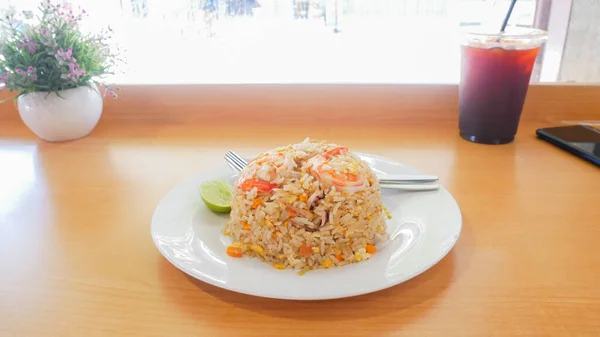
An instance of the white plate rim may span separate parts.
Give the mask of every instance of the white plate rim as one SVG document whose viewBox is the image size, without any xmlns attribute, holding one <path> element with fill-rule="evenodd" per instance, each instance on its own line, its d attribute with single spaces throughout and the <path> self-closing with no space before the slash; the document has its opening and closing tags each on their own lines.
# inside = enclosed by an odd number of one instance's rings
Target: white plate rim
<svg viewBox="0 0 600 337">
<path fill-rule="evenodd" d="M 166 260 L 181 271 L 194 278 L 210 285 L 227 290 L 247 295 L 273 299 L 310 301 L 319 300 L 328 300 L 359 296 L 377 292 L 398 285 L 416 277 L 438 264 L 453 248 L 461 235 L 463 222 L 462 213 L 458 204 L 452 195 L 441 185 L 437 192 L 445 194 L 454 205 L 458 218 L 456 219 L 458 227 L 455 232 L 450 241 L 445 242 L 445 247 L 433 258 L 419 268 L 413 268 L 410 273 L 406 273 L 400 279 L 378 287 L 370 287 L 368 290 L 340 292 L 329 296 L 325 295 L 315 296 L 298 296 L 292 292 L 286 295 L 271 295 L 267 293 L 259 291 L 253 291 L 246 289 L 216 282 L 211 278 L 191 270 L 181 263 L 181 260 L 173 258 L 173 256 L 164 250 L 155 233 L 155 220 L 159 207 L 163 201 L 173 194 L 177 187 L 190 181 L 195 177 L 203 173 L 219 171 L 223 169 L 230 170 L 224 163 L 193 174 L 180 181 L 168 190 L 159 201 L 152 216 L 150 233 L 155 246 Z M 386 163 L 399 166 L 408 171 L 415 174 L 421 174 L 418 170 L 394 160 L 377 155 L 354 152 L 363 158 L 371 158 Z M 409 192 L 412 193 L 426 193 L 424 192 Z"/>
</svg>

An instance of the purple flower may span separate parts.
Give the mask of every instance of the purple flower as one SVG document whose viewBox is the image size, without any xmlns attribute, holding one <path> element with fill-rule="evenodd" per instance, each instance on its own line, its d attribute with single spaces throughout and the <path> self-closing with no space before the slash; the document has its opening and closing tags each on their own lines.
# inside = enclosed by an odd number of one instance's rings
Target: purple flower
<svg viewBox="0 0 600 337">
<path fill-rule="evenodd" d="M 108 98 L 111 97 L 116 99 L 117 97 L 117 95 L 115 91 L 107 87 L 106 87 L 103 94 L 104 98 Z"/>
<path fill-rule="evenodd" d="M 75 63 L 76 59 L 72 56 L 72 47 L 69 47 L 67 51 L 65 52 L 62 48 L 57 51 L 55 56 L 57 60 L 58 60 L 60 65 L 71 64 Z"/>
<path fill-rule="evenodd" d="M 62 6 L 60 4 L 53 6 L 53 10 L 61 20 L 65 23 L 70 26 L 76 26 L 82 19 L 86 12 L 82 10 L 74 11 L 73 6 L 69 3 L 63 3 Z"/>
<path fill-rule="evenodd" d="M 22 68 L 17 68 L 15 71 L 18 76 L 17 79 L 20 81 L 24 81 L 37 80 L 38 76 L 37 75 L 37 70 L 34 66 L 29 66 L 25 72 Z M 6 73 L 4 74 L 3 74 L 1 78 L 7 78 L 11 75 Z"/>
<path fill-rule="evenodd" d="M 27 69 L 27 71 L 25 72 L 22 71 L 21 73 L 28 77 L 31 77 L 36 76 L 37 78 L 37 69 L 35 67 L 31 66 L 30 65 Z M 17 72 L 19 70 L 18 68 Z"/>
<path fill-rule="evenodd" d="M 29 54 L 34 54 L 36 51 L 38 46 L 37 46 L 36 42 L 27 35 L 25 35 L 23 39 L 23 43 L 18 46 L 18 49 L 23 49 L 27 48 Z"/>
<path fill-rule="evenodd" d="M 4 85 L 8 82 L 11 75 L 9 72 L 4 72 L 4 73 L 0 75 L 0 85 Z"/>
<path fill-rule="evenodd" d="M 71 80 L 75 82 L 79 82 L 80 78 L 86 75 L 85 71 L 80 69 L 79 65 L 75 63 L 70 63 L 69 66 L 69 73 L 63 74 L 61 76 L 62 79 L 67 79 Z"/>
<path fill-rule="evenodd" d="M 54 50 L 56 49 L 58 45 L 55 41 L 52 41 L 52 33 L 45 29 L 42 29 L 40 32 L 41 38 L 40 36 L 40 40 L 41 44 Z M 48 54 L 50 55 L 54 55 L 54 52 L 50 53 Z"/>
</svg>

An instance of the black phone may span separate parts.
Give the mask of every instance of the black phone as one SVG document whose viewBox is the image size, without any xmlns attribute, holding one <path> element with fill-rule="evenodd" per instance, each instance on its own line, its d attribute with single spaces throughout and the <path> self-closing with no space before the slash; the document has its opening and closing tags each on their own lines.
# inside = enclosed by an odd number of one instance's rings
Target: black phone
<svg viewBox="0 0 600 337">
<path fill-rule="evenodd" d="M 572 126 L 567 126 L 543 128 L 536 130 L 536 135 L 540 138 L 569 152 L 600 166 L 600 131 L 592 126 L 580 125 L 574 125 Z"/>
</svg>

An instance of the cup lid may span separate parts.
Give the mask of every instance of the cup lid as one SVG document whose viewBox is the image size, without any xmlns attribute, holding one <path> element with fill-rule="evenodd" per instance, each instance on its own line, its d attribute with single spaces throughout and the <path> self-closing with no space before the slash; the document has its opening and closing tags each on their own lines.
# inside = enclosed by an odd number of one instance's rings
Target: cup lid
<svg viewBox="0 0 600 337">
<path fill-rule="evenodd" d="M 463 30 L 464 38 L 463 44 L 470 44 L 507 47 L 508 46 L 529 48 L 543 44 L 547 39 L 548 33 L 545 31 L 540 29 L 523 27 L 511 27 L 507 27 L 504 32 L 483 27 L 474 29 Z"/>
<path fill-rule="evenodd" d="M 530 39 L 543 38 L 547 37 L 548 33 L 543 30 L 534 28 L 510 26 L 506 28 L 504 32 L 496 31 L 490 28 L 484 27 L 466 30 L 465 29 L 464 33 L 471 36 L 476 36 L 489 38 L 508 39 Z"/>
</svg>

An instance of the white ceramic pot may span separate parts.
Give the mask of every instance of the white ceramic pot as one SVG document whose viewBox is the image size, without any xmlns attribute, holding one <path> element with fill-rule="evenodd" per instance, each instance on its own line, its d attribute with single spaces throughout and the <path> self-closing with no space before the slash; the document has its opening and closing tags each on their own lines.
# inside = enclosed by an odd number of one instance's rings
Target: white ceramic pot
<svg viewBox="0 0 600 337">
<path fill-rule="evenodd" d="M 18 98 L 17 102 L 19 113 L 24 123 L 39 137 L 47 141 L 56 142 L 72 140 L 84 137 L 90 134 L 97 124 L 102 113 L 103 101 L 97 87 L 93 85 L 79 87 L 62 91 L 58 95 L 55 93 L 39 92 L 26 94 Z"/>
</svg>

